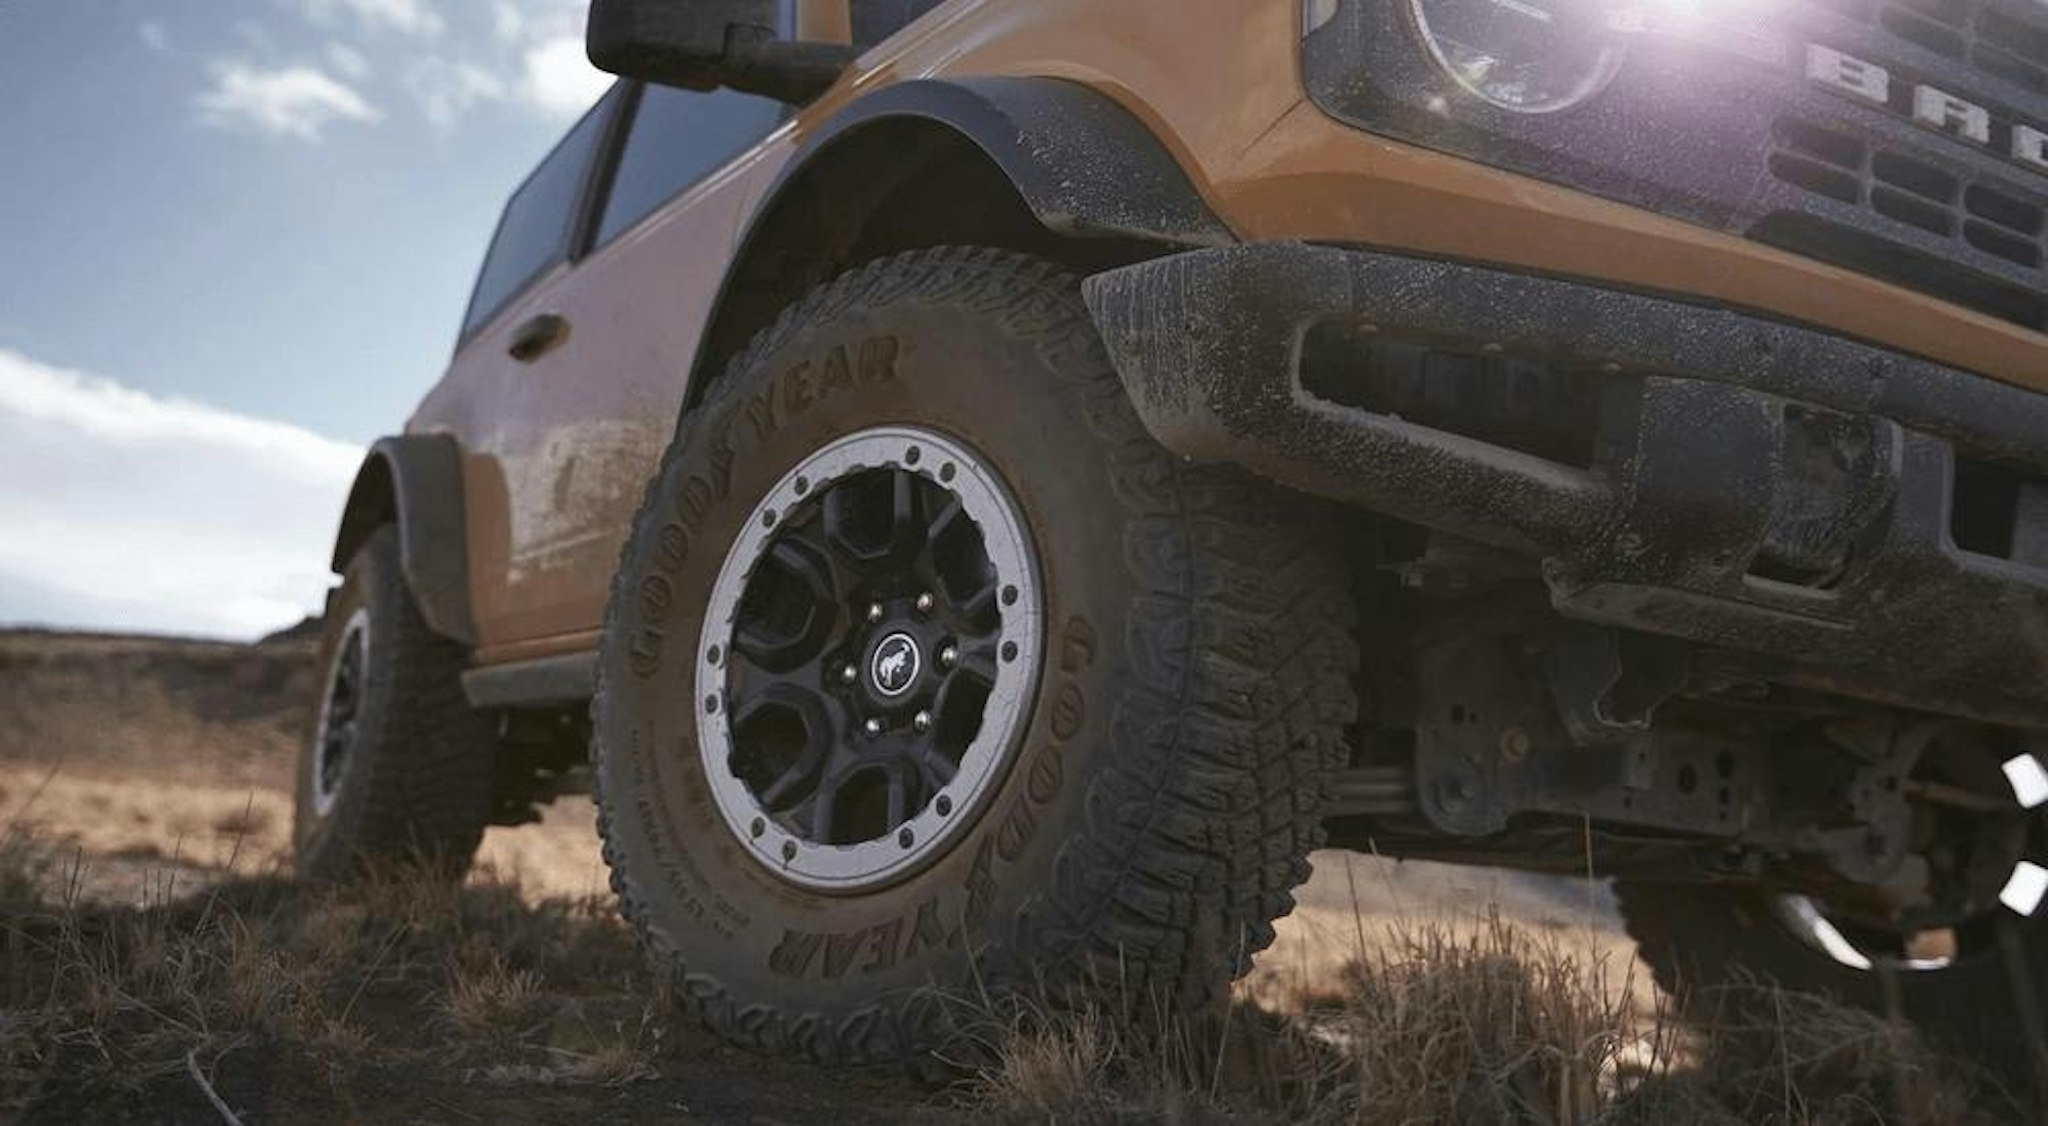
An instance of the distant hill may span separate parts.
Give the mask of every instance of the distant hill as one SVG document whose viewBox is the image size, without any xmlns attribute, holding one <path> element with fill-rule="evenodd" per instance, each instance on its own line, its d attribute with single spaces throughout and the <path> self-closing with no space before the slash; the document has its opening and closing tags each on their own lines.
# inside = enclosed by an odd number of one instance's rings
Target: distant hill
<svg viewBox="0 0 2048 1126">
<path fill-rule="evenodd" d="M 61 632 L 41 629 L 0 630 L 0 758 L 65 764 L 67 770 L 131 767 L 138 762 L 155 764 L 183 780 L 288 787 L 296 744 L 302 738 L 312 706 L 318 622 L 296 626 L 255 644 L 144 636 Z"/>
</svg>

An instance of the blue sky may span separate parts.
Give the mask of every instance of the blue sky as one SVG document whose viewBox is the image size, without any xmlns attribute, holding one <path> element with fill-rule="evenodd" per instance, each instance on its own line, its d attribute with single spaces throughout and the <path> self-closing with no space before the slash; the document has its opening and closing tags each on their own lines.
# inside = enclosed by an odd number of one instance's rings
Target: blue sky
<svg viewBox="0 0 2048 1126">
<path fill-rule="evenodd" d="M 0 375 L 0 622 L 251 635 L 318 601 L 320 559 L 360 446 L 396 428 L 445 366 L 473 274 L 505 195 L 607 83 L 581 59 L 582 0 L 30 0 L 0 6 Z M 209 487 L 238 481 L 263 502 L 209 495 Z M 124 544 L 120 565 L 93 561 Z"/>
</svg>

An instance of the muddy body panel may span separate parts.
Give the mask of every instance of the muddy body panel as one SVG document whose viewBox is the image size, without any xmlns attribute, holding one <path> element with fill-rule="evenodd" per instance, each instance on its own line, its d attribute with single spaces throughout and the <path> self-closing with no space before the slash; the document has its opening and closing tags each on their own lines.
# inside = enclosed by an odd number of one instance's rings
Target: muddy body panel
<svg viewBox="0 0 2048 1126">
<path fill-rule="evenodd" d="M 1234 462 L 1307 491 L 1526 554 L 1538 566 L 1554 608 L 1567 618 L 1677 638 L 1728 651 L 1758 676 L 1925 710 L 2048 727 L 2048 495 L 2048 399 L 1960 370 L 1759 317 L 1579 283 L 1384 254 L 1281 243 L 1166 257 L 1091 279 L 1090 301 L 1143 419 L 1161 443 L 1193 460 Z"/>
<path fill-rule="evenodd" d="M 922 113 L 900 89 L 917 83 L 1052 80 L 1081 87 L 1121 108 L 1175 164 L 1189 197 L 1139 213 L 1127 181 L 1071 154 L 1045 151 L 1029 174 L 1072 190 L 1068 203 L 1117 229 L 1183 239 L 1195 214 L 1217 225 L 1202 238 L 1364 245 L 1420 257 L 1482 262 L 1747 310 L 2024 387 L 2048 382 L 2048 337 L 2014 321 L 1749 237 L 1733 226 L 1596 185 L 1570 186 L 1554 167 L 1427 149 L 1391 126 L 1362 129 L 1356 106 L 1331 95 L 1342 19 L 1305 40 L 1295 5 L 1220 5 L 1201 18 L 1174 4 L 1056 2 L 942 4 L 864 55 L 846 79 L 620 237 L 570 246 L 563 263 L 468 336 L 447 378 L 414 415 L 412 430 L 450 433 L 465 449 L 470 580 L 481 662 L 498 663 L 590 648 L 627 516 L 691 388 L 716 375 L 703 344 L 719 315 L 726 280 L 743 260 L 747 232 L 795 171 L 849 122 L 894 99 L 890 112 Z M 506 355 L 533 318 L 551 313 L 575 326 L 561 347 L 527 364 Z M 2030 169 L 2013 165 L 2001 175 L 2027 188 Z M 1887 119 L 1875 126 L 1889 135 L 1910 127 Z"/>
</svg>

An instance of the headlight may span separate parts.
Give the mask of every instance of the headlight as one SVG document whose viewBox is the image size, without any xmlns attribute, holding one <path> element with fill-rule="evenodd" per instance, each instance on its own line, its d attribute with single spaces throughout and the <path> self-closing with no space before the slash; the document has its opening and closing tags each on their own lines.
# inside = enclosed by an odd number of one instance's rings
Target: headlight
<svg viewBox="0 0 2048 1126">
<path fill-rule="evenodd" d="M 1436 64 L 1461 87 L 1492 105 L 1518 113 L 1539 114 L 1565 110 L 1586 101 L 1606 86 L 1620 66 L 1624 50 L 1607 5 L 1597 0 L 1408 0 L 1417 31 Z"/>
</svg>

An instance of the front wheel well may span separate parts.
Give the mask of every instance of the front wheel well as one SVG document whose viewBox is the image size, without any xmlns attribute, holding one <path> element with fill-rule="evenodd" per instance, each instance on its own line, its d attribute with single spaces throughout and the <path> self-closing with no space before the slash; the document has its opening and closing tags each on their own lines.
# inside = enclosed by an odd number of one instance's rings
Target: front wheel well
<svg viewBox="0 0 2048 1126">
<path fill-rule="evenodd" d="M 389 462 L 385 457 L 372 455 L 365 460 L 349 493 L 337 533 L 330 566 L 335 575 L 343 574 L 356 554 L 379 527 L 399 522 L 397 495 Z"/>
<path fill-rule="evenodd" d="M 1077 236 L 1052 231 L 1037 216 L 1001 165 L 976 141 L 949 124 L 926 117 L 888 117 L 848 130 L 811 156 L 769 204 L 740 251 L 703 341 L 687 405 L 695 405 L 731 358 L 805 293 L 856 267 L 903 252 L 948 245 L 970 245 L 1014 251 L 1053 261 L 1083 276 L 1177 250 L 1174 244 L 1125 235 Z"/>
</svg>

